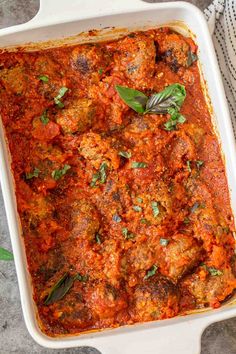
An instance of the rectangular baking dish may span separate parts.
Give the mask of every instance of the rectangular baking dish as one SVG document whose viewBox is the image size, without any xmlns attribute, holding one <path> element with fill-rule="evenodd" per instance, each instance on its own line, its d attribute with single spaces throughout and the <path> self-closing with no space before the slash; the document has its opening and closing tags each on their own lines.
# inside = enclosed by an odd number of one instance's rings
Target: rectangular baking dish
<svg viewBox="0 0 236 354">
<path fill-rule="evenodd" d="M 62 0 L 41 0 L 40 9 L 37 15 L 28 23 L 0 30 L 1 49 L 30 42 L 46 41 L 73 36 L 84 31 L 109 27 L 143 30 L 146 26 L 151 27 L 159 26 L 163 24 L 170 24 L 179 31 L 183 22 L 196 37 L 195 40 L 199 47 L 199 58 L 202 68 L 203 76 L 207 84 L 208 92 L 213 109 L 213 120 L 222 146 L 231 198 L 233 214 L 236 219 L 236 147 L 230 118 L 223 86 L 210 34 L 202 12 L 194 6 L 185 2 L 159 3 L 149 3 L 138 0 L 72 0 L 68 3 Z M 159 354 L 195 354 L 200 353 L 200 340 L 203 330 L 211 323 L 235 316 L 236 312 L 236 298 L 216 310 L 210 310 L 171 319 L 125 327 L 99 332 L 92 332 L 77 336 L 50 338 L 43 334 L 38 327 L 36 315 L 36 309 L 32 297 L 32 292 L 30 276 L 27 270 L 27 265 L 23 241 L 21 235 L 15 200 L 14 183 L 11 172 L 9 153 L 2 124 L 0 121 L 0 177 L 16 267 L 23 312 L 27 328 L 34 340 L 43 346 L 51 348 L 63 348 L 85 346 L 95 347 L 105 354 L 128 354 L 132 353 Z"/>
</svg>

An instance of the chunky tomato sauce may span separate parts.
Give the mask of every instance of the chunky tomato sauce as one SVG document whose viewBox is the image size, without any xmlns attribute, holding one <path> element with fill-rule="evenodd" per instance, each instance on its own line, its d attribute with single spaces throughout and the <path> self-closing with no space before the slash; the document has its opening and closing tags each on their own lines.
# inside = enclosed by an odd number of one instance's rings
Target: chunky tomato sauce
<svg viewBox="0 0 236 354">
<path fill-rule="evenodd" d="M 0 57 L 0 110 L 9 143 L 16 188 L 17 203 L 38 312 L 43 331 L 49 335 L 68 334 L 172 317 L 191 310 L 210 306 L 216 308 L 231 295 L 236 287 L 234 252 L 233 221 L 225 172 L 218 141 L 214 132 L 209 111 L 202 91 L 197 63 L 197 47 L 192 40 L 165 28 L 134 33 L 115 41 L 28 52 L 1 52 Z M 185 120 L 166 130 L 165 125 L 171 114 L 138 114 L 118 96 L 115 84 L 138 90 L 149 96 L 175 83 L 183 85 L 186 90 L 186 97 L 179 111 Z"/>
</svg>

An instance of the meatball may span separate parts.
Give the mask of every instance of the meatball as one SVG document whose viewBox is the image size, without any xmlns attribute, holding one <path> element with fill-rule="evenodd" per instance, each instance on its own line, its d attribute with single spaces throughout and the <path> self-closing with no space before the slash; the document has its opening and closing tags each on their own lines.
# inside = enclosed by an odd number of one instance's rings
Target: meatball
<svg viewBox="0 0 236 354">
<path fill-rule="evenodd" d="M 100 319 L 112 318 L 120 311 L 124 309 L 128 306 L 127 301 L 127 297 L 125 293 L 120 289 L 111 285 L 110 283 L 106 282 L 101 282 L 91 287 L 91 293 L 88 297 L 89 306 L 94 314 Z"/>
<path fill-rule="evenodd" d="M 156 52 L 154 41 L 149 37 L 144 34 L 139 34 L 132 37 L 127 37 L 121 40 L 117 43 L 116 52 L 114 56 L 115 62 L 115 71 L 124 72 L 125 76 L 137 85 L 138 83 L 142 86 L 146 87 L 147 81 L 148 79 L 153 77 L 154 73 Z"/>
<path fill-rule="evenodd" d="M 79 99 L 71 103 L 70 106 L 58 112 L 56 120 L 59 125 L 60 125 L 62 129 L 65 134 L 70 134 L 78 132 L 81 133 L 90 128 L 92 125 L 95 112 L 95 107 L 91 100 L 83 98 L 85 99 Z"/>
<path fill-rule="evenodd" d="M 82 76 L 86 76 L 90 75 L 94 72 L 98 73 L 99 70 L 104 70 L 108 64 L 108 56 L 105 55 L 103 50 L 97 45 L 85 44 L 87 45 L 81 45 L 74 48 L 71 54 L 71 64 L 74 69 L 79 72 Z"/>
<path fill-rule="evenodd" d="M 209 305 L 213 307 L 219 307 L 221 302 L 228 296 L 229 296 L 236 287 L 236 279 L 232 273 L 231 269 L 227 268 L 219 272 L 219 274 L 215 275 L 210 274 L 202 279 L 199 272 L 188 276 L 183 281 L 182 285 L 187 288 L 190 293 L 194 296 L 196 300 L 196 304 L 200 306 L 204 305 L 207 306 Z"/>
<path fill-rule="evenodd" d="M 115 169 L 119 168 L 119 162 L 120 160 L 116 150 L 112 148 L 111 143 L 108 139 L 103 138 L 97 133 L 90 132 L 83 135 L 81 142 L 79 151 L 82 156 L 86 159 L 90 161 L 94 168 L 98 169 L 102 163 L 102 162 L 106 161 L 109 166 Z"/>
<path fill-rule="evenodd" d="M 178 312 L 178 307 L 179 297 L 178 288 L 169 280 L 167 278 L 155 276 L 146 281 L 141 285 L 136 286 L 133 294 L 134 298 L 133 309 L 132 314 L 136 322 L 143 321 L 147 321 L 167 318 L 175 316 Z"/>
<path fill-rule="evenodd" d="M 166 252 L 166 256 L 165 258 L 167 266 L 166 269 L 169 277 L 175 282 L 187 272 L 191 270 L 201 259 L 202 249 L 192 237 L 182 234 L 178 234 L 173 237 L 169 245 L 165 248 Z"/>
<path fill-rule="evenodd" d="M 188 67 L 188 55 L 190 48 L 190 47 L 186 40 L 180 35 L 176 33 L 169 33 L 164 36 L 158 41 L 158 54 L 165 57 L 166 62 L 170 65 L 171 69 L 176 72 L 180 66 Z"/>
<path fill-rule="evenodd" d="M 9 91 L 17 95 L 21 95 L 25 93 L 27 89 L 28 85 L 28 78 L 25 71 L 25 68 L 21 66 L 17 66 L 9 69 L 4 69 L 0 71 L 0 79 L 5 87 L 7 91 Z"/>
</svg>

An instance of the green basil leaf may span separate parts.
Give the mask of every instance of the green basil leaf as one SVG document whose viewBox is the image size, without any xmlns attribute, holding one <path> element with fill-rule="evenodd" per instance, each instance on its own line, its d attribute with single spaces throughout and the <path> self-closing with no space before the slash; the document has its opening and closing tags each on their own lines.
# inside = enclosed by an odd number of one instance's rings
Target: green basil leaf
<svg viewBox="0 0 236 354">
<path fill-rule="evenodd" d="M 118 223 L 122 221 L 121 217 L 117 214 L 114 214 L 112 218 L 114 221 Z"/>
<path fill-rule="evenodd" d="M 118 85 L 116 85 L 115 88 L 118 93 L 120 97 L 127 105 L 138 113 L 144 113 L 145 111 L 146 104 L 148 100 L 148 98 L 146 95 L 139 91 L 126 87 Z"/>
<path fill-rule="evenodd" d="M 138 197 L 136 198 L 139 203 L 142 203 L 143 201 L 144 200 L 140 197 Z"/>
<path fill-rule="evenodd" d="M 52 176 L 55 180 L 59 180 L 62 176 L 64 176 L 71 167 L 71 166 L 67 164 L 66 163 L 62 169 L 54 170 L 51 175 L 52 175 Z"/>
<path fill-rule="evenodd" d="M 131 152 L 124 151 L 120 151 L 118 154 L 118 155 L 128 159 L 131 158 L 132 154 Z"/>
<path fill-rule="evenodd" d="M 196 163 L 197 168 L 199 169 L 204 165 L 204 161 L 201 160 L 197 160 Z"/>
<path fill-rule="evenodd" d="M 81 275 L 79 272 L 78 274 L 74 276 L 74 280 L 78 280 L 82 282 L 87 282 L 89 277 L 87 276 L 89 275 Z"/>
<path fill-rule="evenodd" d="M 49 119 L 47 115 L 47 110 L 45 110 L 41 116 L 40 119 L 43 124 L 43 125 L 47 125 L 49 121 Z"/>
<path fill-rule="evenodd" d="M 203 263 L 200 265 L 206 270 L 213 276 L 218 276 L 223 275 L 223 272 L 220 270 L 213 267 L 209 267 Z"/>
<path fill-rule="evenodd" d="M 103 73 L 103 69 L 101 67 L 98 71 L 99 75 L 102 75 Z"/>
<path fill-rule="evenodd" d="M 169 240 L 162 238 L 160 240 L 160 245 L 163 246 L 167 246 L 169 242 Z"/>
<path fill-rule="evenodd" d="M 190 173 L 192 171 L 191 168 L 191 161 L 188 160 L 186 164 L 187 164 L 187 169 Z"/>
<path fill-rule="evenodd" d="M 138 168 L 145 168 L 149 165 L 147 163 L 143 162 L 132 162 L 131 167 L 131 168 L 135 168 L 133 169 Z"/>
<path fill-rule="evenodd" d="M 45 305 L 50 305 L 57 301 L 61 300 L 71 288 L 73 285 L 75 278 L 76 277 L 72 276 L 67 272 L 62 277 L 51 289 L 45 301 L 44 302 Z"/>
<path fill-rule="evenodd" d="M 135 236 L 133 233 L 129 232 L 127 228 L 122 228 L 122 235 L 123 235 L 125 239 L 133 239 Z"/>
<path fill-rule="evenodd" d="M 153 212 L 153 216 L 156 217 L 159 215 L 160 211 L 159 210 L 159 206 L 158 208 L 159 204 L 159 203 L 155 201 L 151 202 L 151 204 Z"/>
<path fill-rule="evenodd" d="M 60 108 L 63 108 L 64 106 L 64 105 L 61 101 L 62 98 L 68 90 L 68 88 L 66 87 L 61 87 L 58 94 L 54 99 L 55 104 Z"/>
<path fill-rule="evenodd" d="M 172 108 L 179 110 L 183 103 L 186 97 L 186 93 L 185 88 L 184 86 L 176 83 L 168 86 L 162 91 L 158 93 L 152 95 L 147 101 L 145 113 L 151 113 L 164 114 L 169 113 L 169 109 Z"/>
<path fill-rule="evenodd" d="M 7 261 L 13 260 L 13 254 L 9 251 L 1 247 L 0 248 L 0 260 Z"/>
<path fill-rule="evenodd" d="M 144 278 L 144 280 L 148 279 L 148 278 L 153 276 L 155 275 L 158 268 L 156 265 L 153 265 L 147 272 Z"/>
<path fill-rule="evenodd" d="M 100 183 L 103 184 L 106 182 L 107 174 L 106 176 L 106 171 L 108 167 L 108 165 L 104 162 L 103 162 L 100 167 Z"/>
<path fill-rule="evenodd" d="M 187 63 L 187 67 L 190 67 L 194 62 L 198 60 L 198 58 L 197 54 L 194 53 L 190 51 L 188 52 Z"/>
<path fill-rule="evenodd" d="M 171 114 L 171 116 L 170 118 L 164 125 L 165 130 L 169 131 L 177 129 L 176 128 L 177 123 L 183 124 L 186 120 L 186 118 L 179 113 L 171 109 L 170 111 L 169 109 L 169 114 Z"/>
<path fill-rule="evenodd" d="M 45 82 L 46 84 L 49 80 L 48 76 L 44 75 L 42 75 L 38 77 L 39 80 Z"/>
<path fill-rule="evenodd" d="M 33 179 L 31 178 L 37 177 L 39 176 L 40 170 L 38 168 L 34 168 L 33 172 L 25 173 L 26 179 Z"/>
<path fill-rule="evenodd" d="M 94 174 L 93 173 L 92 179 L 90 183 L 91 188 L 92 187 L 95 187 L 96 186 L 96 182 L 100 179 L 100 173 L 98 172 Z"/>
<path fill-rule="evenodd" d="M 138 212 L 142 212 L 142 207 L 138 206 L 139 205 L 134 205 L 133 208 L 134 211 Z"/>
<path fill-rule="evenodd" d="M 101 235 L 98 233 L 96 233 L 95 238 L 95 240 L 97 244 L 101 244 Z"/>
</svg>

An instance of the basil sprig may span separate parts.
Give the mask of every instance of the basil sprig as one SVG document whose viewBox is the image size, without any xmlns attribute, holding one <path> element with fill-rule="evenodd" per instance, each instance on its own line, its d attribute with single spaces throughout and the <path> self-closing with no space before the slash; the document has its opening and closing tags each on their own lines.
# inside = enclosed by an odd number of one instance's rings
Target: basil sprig
<svg viewBox="0 0 236 354">
<path fill-rule="evenodd" d="M 61 101 L 61 100 L 65 94 L 69 89 L 68 88 L 63 86 L 63 87 L 60 88 L 58 94 L 54 99 L 54 103 L 58 106 L 56 107 L 62 108 L 64 107 L 64 103 L 62 102 Z"/>
<path fill-rule="evenodd" d="M 0 248 L 0 260 L 7 261 L 13 260 L 13 254 L 7 250 L 1 247 Z"/>
<path fill-rule="evenodd" d="M 51 289 L 45 301 L 44 302 L 45 305 L 50 305 L 57 301 L 61 300 L 67 293 L 70 290 L 74 283 L 74 281 L 78 280 L 82 282 L 86 282 L 88 280 L 88 276 L 83 276 L 79 273 L 73 276 L 66 272 L 62 277 Z"/>
<path fill-rule="evenodd" d="M 56 179 L 54 180 L 58 180 L 63 176 L 64 176 L 71 167 L 71 166 L 67 164 L 66 163 L 62 169 L 59 169 L 52 171 L 52 175 L 51 173 L 52 178 Z"/>
<path fill-rule="evenodd" d="M 143 114 L 170 114 L 170 120 L 166 122 L 164 126 L 165 130 L 172 130 L 176 128 L 177 123 L 183 124 L 186 119 L 179 112 L 180 109 L 186 97 L 186 91 L 184 86 L 180 84 L 176 83 L 166 87 L 163 91 L 154 94 L 149 97 L 139 91 L 130 88 L 117 85 L 115 87 L 121 99 L 131 108 L 138 113 Z"/>
</svg>

